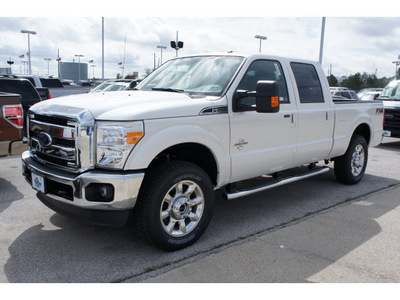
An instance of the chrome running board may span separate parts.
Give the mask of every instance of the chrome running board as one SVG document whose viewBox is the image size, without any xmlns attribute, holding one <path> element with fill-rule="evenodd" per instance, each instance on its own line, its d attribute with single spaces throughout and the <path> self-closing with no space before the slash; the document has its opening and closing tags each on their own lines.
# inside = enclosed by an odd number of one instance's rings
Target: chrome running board
<svg viewBox="0 0 400 300">
<path fill-rule="evenodd" d="M 263 191 L 280 186 L 297 181 L 304 179 L 324 173 L 329 171 L 331 169 L 328 167 L 322 167 L 321 169 L 317 170 L 312 170 L 303 174 L 295 176 L 292 176 L 280 179 L 272 183 L 262 186 L 251 189 L 248 189 L 225 194 L 226 198 L 229 200 L 231 200 L 246 196 Z"/>
</svg>

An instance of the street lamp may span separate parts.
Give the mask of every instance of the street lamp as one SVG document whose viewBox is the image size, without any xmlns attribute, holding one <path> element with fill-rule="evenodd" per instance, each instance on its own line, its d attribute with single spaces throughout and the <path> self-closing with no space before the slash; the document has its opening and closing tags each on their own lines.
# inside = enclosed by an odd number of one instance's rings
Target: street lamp
<svg viewBox="0 0 400 300">
<path fill-rule="evenodd" d="M 14 61 L 11 60 L 11 57 L 7 62 L 8 65 L 9 63 L 10 67 L 10 74 L 12 74 L 12 68 L 11 67 L 13 63 L 14 65 Z"/>
<path fill-rule="evenodd" d="M 161 63 L 159 64 L 162 64 L 162 51 L 163 49 L 167 49 L 167 47 L 165 46 L 159 46 L 158 44 L 157 49 L 158 47 L 161 51 Z"/>
<path fill-rule="evenodd" d="M 85 56 L 83 55 L 78 54 L 74 56 L 77 57 L 78 57 L 78 74 L 79 72 L 78 77 L 79 78 L 78 81 L 79 83 L 81 79 L 80 78 L 81 73 L 80 72 L 80 58 Z"/>
<path fill-rule="evenodd" d="M 261 52 L 261 44 L 262 40 L 266 40 L 268 38 L 266 36 L 256 35 L 255 37 L 256 39 L 260 39 L 259 52 L 260 54 Z"/>
<path fill-rule="evenodd" d="M 47 75 L 49 76 L 49 61 L 51 61 L 51 59 L 49 58 L 44 58 L 45 61 L 47 61 L 48 69 L 48 71 Z"/>
<path fill-rule="evenodd" d="M 32 71 L 31 68 L 31 59 L 30 42 L 30 34 L 35 35 L 36 35 L 36 32 L 34 31 L 25 30 L 21 30 L 21 33 L 27 33 L 28 35 L 28 54 L 27 52 L 28 56 L 28 69 L 29 67 L 28 72 L 30 76 Z"/>
</svg>

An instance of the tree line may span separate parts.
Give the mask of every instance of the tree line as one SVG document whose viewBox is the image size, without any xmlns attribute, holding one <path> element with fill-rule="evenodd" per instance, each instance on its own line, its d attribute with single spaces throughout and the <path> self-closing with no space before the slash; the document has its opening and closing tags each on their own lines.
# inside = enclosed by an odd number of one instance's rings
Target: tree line
<svg viewBox="0 0 400 300">
<path fill-rule="evenodd" d="M 367 88 L 383 88 L 390 82 L 395 79 L 394 77 L 386 78 L 388 77 L 377 78 L 375 74 L 367 74 L 366 72 L 362 73 L 362 74 L 358 72 L 349 76 L 345 79 L 339 83 L 339 79 L 332 74 L 327 77 L 330 87 L 346 87 L 357 92 L 362 89 Z M 400 68 L 398 71 L 397 78 L 400 78 Z"/>
</svg>

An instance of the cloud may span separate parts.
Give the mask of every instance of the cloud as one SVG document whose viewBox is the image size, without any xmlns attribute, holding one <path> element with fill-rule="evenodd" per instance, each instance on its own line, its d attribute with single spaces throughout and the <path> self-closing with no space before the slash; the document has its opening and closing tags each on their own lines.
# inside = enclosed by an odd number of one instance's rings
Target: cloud
<svg viewBox="0 0 400 300">
<path fill-rule="evenodd" d="M 257 34 L 267 36 L 267 40 L 262 42 L 262 52 L 268 54 L 318 60 L 321 28 L 321 17 L 306 18 L 300 17 L 194 17 L 137 17 L 133 18 L 105 17 L 105 68 L 107 77 L 115 77 L 116 73 L 121 71 L 118 62 L 122 61 L 125 49 L 126 70 L 137 71 L 144 75 L 144 69 L 153 67 L 155 57 L 158 65 L 160 50 L 155 46 L 160 45 L 168 47 L 163 52 L 163 61 L 173 58 L 176 51 L 170 47 L 170 41 L 175 39 L 179 30 L 179 40 L 184 41 L 184 48 L 179 51 L 179 56 L 197 53 L 226 52 L 231 50 L 246 53 L 257 53 L 259 49 L 259 41 L 253 37 Z M 75 60 L 75 54 L 85 55 L 80 61 L 87 62 L 93 59 L 96 66 L 94 76 L 101 77 L 102 34 L 101 17 L 60 17 L 53 18 L 34 17 L 22 18 L 0 18 L 0 67 L 6 67 L 6 61 L 10 57 L 15 61 L 14 70 L 23 65 L 18 56 L 27 52 L 27 35 L 19 33 L 21 29 L 36 30 L 38 35 L 31 36 L 32 66 L 35 73 L 47 74 L 47 64 L 44 60 L 45 56 L 51 58 L 50 74 L 58 74 L 56 61 L 58 50 L 64 62 Z M 332 64 L 335 75 L 348 75 L 357 72 L 373 72 L 377 69 L 382 76 L 392 76 L 394 68 L 392 62 L 399 55 L 400 43 L 400 18 L 328 18 L 326 22 L 323 67 L 325 71 Z"/>
</svg>

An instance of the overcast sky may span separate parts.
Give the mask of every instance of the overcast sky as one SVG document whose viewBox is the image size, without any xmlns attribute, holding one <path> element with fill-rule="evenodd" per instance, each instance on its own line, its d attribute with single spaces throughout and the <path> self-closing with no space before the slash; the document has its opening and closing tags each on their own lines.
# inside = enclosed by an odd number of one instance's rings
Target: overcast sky
<svg viewBox="0 0 400 300">
<path fill-rule="evenodd" d="M 0 15 L 0 67 L 8 67 L 7 62 L 10 58 L 14 61 L 13 72 L 17 74 L 24 71 L 24 66 L 21 60 L 27 60 L 28 43 L 26 34 L 19 33 L 23 29 L 36 31 L 37 35 L 31 36 L 32 74 L 47 75 L 47 63 L 43 58 L 50 58 L 49 67 L 49 75 L 57 75 L 57 65 L 56 61 L 58 50 L 63 62 L 72 62 L 76 54 L 84 55 L 80 62 L 94 61 L 94 75 L 101 78 L 101 60 L 102 16 L 105 16 L 105 77 L 111 78 L 123 72 L 118 63 L 123 61 L 125 51 L 125 73 L 139 72 L 142 77 L 146 68 L 153 68 L 155 53 L 157 65 L 160 59 L 160 50 L 155 47 L 159 45 L 168 47 L 163 52 L 163 62 L 174 57 L 176 52 L 170 46 L 170 41 L 175 39 L 178 30 L 179 40 L 184 42 L 184 48 L 179 51 L 179 56 L 202 53 L 234 51 L 240 53 L 257 53 L 259 49 L 259 41 L 253 37 L 257 34 L 267 36 L 267 40 L 262 42 L 262 53 L 315 60 L 319 59 L 322 16 L 326 15 L 325 39 L 323 55 L 323 67 L 326 73 L 331 65 L 334 76 L 350 75 L 358 72 L 377 73 L 377 77 L 394 76 L 395 66 L 392 62 L 399 59 L 400 51 L 400 14 L 387 16 L 382 10 L 372 11 L 368 7 L 369 15 L 363 10 L 352 10 L 354 17 L 341 16 L 340 11 L 334 10 L 336 17 L 322 10 L 311 13 L 303 7 L 297 13 L 296 6 L 291 6 L 289 11 L 283 11 L 284 5 L 271 7 L 251 8 L 251 4 L 260 2 L 249 0 L 246 7 L 225 11 L 223 6 L 212 5 L 213 1 L 203 0 L 203 6 L 189 1 L 175 1 L 173 6 L 159 8 L 159 1 L 133 5 L 133 1 L 104 2 L 104 6 L 111 6 L 109 11 L 93 10 L 90 4 L 79 4 L 79 1 L 45 2 L 52 9 L 45 13 L 41 10 L 32 12 L 29 5 L 24 4 L 22 10 L 4 10 Z M 320 2 L 311 0 L 298 2 L 315 4 Z M 273 10 L 280 11 L 279 17 L 274 17 Z M 89 67 L 89 77 L 93 77 L 93 69 Z M 25 59 L 18 58 L 24 54 Z M 101 5 L 97 0 L 97 7 Z"/>
</svg>

